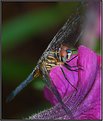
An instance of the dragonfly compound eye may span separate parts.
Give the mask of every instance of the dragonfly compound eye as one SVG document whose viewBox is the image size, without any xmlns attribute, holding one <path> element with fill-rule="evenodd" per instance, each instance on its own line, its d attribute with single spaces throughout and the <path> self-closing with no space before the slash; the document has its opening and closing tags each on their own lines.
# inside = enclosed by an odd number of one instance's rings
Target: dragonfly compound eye
<svg viewBox="0 0 103 121">
<path fill-rule="evenodd" d="M 66 49 L 67 53 L 71 53 L 72 52 L 69 48 L 67 51 Z"/>
<path fill-rule="evenodd" d="M 72 52 L 69 48 L 67 51 L 66 49 L 67 55 L 67 59 L 70 59 Z"/>
</svg>

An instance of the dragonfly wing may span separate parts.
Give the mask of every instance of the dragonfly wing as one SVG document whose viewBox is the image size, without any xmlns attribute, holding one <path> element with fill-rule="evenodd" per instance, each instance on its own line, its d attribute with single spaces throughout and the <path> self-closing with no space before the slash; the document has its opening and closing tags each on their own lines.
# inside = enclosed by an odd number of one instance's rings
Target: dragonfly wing
<svg viewBox="0 0 103 121">
<path fill-rule="evenodd" d="M 82 20 L 84 19 L 83 14 L 81 11 L 84 11 L 81 9 L 85 6 L 84 5 L 83 3 L 79 5 L 79 8 L 78 6 L 72 15 L 71 15 L 67 21 L 60 30 L 59 30 L 50 43 L 47 48 L 42 55 L 38 62 L 38 64 L 42 62 L 42 60 L 48 56 L 49 52 L 58 48 L 60 48 L 61 44 L 65 44 L 71 48 L 75 46 L 75 44 L 79 41 L 82 36 L 83 32 L 82 31 L 82 27 L 83 23 Z"/>
<path fill-rule="evenodd" d="M 78 40 L 78 36 L 81 34 L 82 22 L 83 16 L 81 12 L 81 10 L 83 6 L 83 4 L 81 4 L 76 10 L 74 14 L 70 16 L 70 17 L 60 30 L 59 30 L 52 40 L 47 49 L 47 51 L 51 49 L 56 49 L 54 48 L 63 43 L 70 45 L 71 43 L 74 47 L 74 43 Z"/>
<path fill-rule="evenodd" d="M 73 115 L 69 108 L 69 107 L 66 106 L 62 100 L 61 96 L 58 91 L 56 87 L 50 77 L 48 72 L 45 67 L 44 65 L 43 69 L 43 73 L 42 71 L 44 79 L 46 83 L 49 88 L 53 93 L 58 101 L 62 106 L 66 113 L 70 118 L 71 119 L 73 119 Z"/>
</svg>

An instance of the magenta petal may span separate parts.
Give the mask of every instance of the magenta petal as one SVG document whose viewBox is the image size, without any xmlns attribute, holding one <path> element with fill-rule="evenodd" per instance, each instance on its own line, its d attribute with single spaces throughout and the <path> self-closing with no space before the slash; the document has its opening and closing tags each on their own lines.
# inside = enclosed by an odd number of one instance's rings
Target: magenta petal
<svg viewBox="0 0 103 121">
<path fill-rule="evenodd" d="M 100 88 L 101 82 L 101 57 L 99 56 L 94 52 L 88 48 L 84 46 L 80 46 L 78 50 L 78 58 L 76 58 L 68 64 L 72 66 L 77 65 L 77 66 L 82 68 L 84 70 L 79 69 L 79 71 L 78 72 L 70 71 L 64 67 L 62 66 L 63 69 L 66 75 L 69 80 L 78 90 L 77 93 L 74 89 L 65 79 L 61 70 L 59 66 L 57 66 L 51 70 L 50 75 L 51 78 L 56 87 L 60 94 L 63 99 L 65 96 L 68 97 L 66 104 L 68 106 L 75 118 L 76 119 L 101 119 L 101 101 L 100 103 L 101 97 L 100 99 L 101 91 L 101 86 Z M 46 91 L 45 96 L 46 94 L 46 98 L 52 102 L 52 104 L 56 104 L 58 102 L 52 92 L 48 91 Z M 69 95 L 72 94 L 71 98 L 69 98 Z M 73 56 L 75 56 L 74 54 Z"/>
<path fill-rule="evenodd" d="M 99 64 L 101 68 L 102 61 L 102 57 L 99 55 L 97 55 L 98 62 L 98 66 Z"/>
<path fill-rule="evenodd" d="M 69 96 L 73 91 L 74 89 L 68 82 L 64 77 L 64 76 L 59 66 L 57 66 L 53 68 L 52 69 L 50 73 L 50 75 L 51 79 L 56 87 L 62 98 L 66 97 L 64 96 Z M 62 70 L 63 68 L 65 75 L 66 73 L 66 76 L 71 83 L 76 87 L 78 79 L 78 73 L 73 71 L 70 71 L 63 66 L 62 65 Z M 44 89 L 44 90 L 44 94 L 47 99 L 51 101 L 49 102 L 53 102 L 51 103 L 55 105 L 57 102 L 58 102 L 52 94 L 49 94 L 53 92 L 47 91 L 49 92 L 45 92 L 46 91 L 48 90 L 46 89 Z M 70 62 L 71 67 L 73 65 L 77 65 L 77 58 L 74 59 L 74 60 Z M 76 55 L 72 56 L 73 57 Z"/>
<path fill-rule="evenodd" d="M 87 83 L 89 83 L 89 79 L 90 80 L 93 80 L 91 81 L 90 82 L 92 82 L 94 80 L 96 76 L 97 68 L 98 68 L 97 65 L 97 57 L 96 53 L 95 53 L 91 50 L 90 49 L 85 47 L 86 46 L 80 46 L 78 50 L 78 65 L 84 66 L 83 67 L 83 71 L 81 70 L 79 70 L 78 74 L 79 78 L 79 82 L 80 82 L 82 86 L 86 84 Z"/>
<path fill-rule="evenodd" d="M 75 98 L 75 102 L 72 107 L 72 108 L 78 105 L 79 106 L 78 109 L 75 114 L 77 119 L 100 119 L 101 112 L 100 111 L 100 105 L 101 107 L 100 100 L 100 78 L 101 80 L 100 75 L 100 67 L 98 61 L 99 63 L 96 53 L 95 53 L 89 49 L 83 46 L 80 46 L 78 52 L 78 65 L 82 65 L 83 67 L 83 71 L 81 70 L 78 72 L 79 80 L 77 96 L 73 97 Z M 83 118 L 84 117 L 86 118 Z"/>
</svg>

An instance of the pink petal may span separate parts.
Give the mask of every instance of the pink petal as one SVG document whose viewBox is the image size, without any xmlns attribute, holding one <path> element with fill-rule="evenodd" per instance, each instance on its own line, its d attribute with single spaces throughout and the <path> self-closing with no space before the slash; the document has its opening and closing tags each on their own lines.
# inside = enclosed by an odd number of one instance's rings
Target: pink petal
<svg viewBox="0 0 103 121">
<path fill-rule="evenodd" d="M 75 104 L 74 102 L 73 107 L 77 106 L 77 104 L 79 105 L 78 109 L 75 114 L 77 120 L 78 119 L 100 119 L 101 114 L 100 109 L 101 104 L 100 101 L 101 100 L 100 97 L 100 84 L 101 86 L 100 82 L 101 78 L 100 77 L 100 67 L 98 66 L 99 64 L 97 58 L 98 60 L 96 53 L 95 53 L 89 49 L 83 46 L 80 46 L 78 52 L 78 64 L 84 65 L 83 66 L 84 71 L 80 70 L 78 74 L 79 81 L 78 88 L 77 96 L 75 96 Z"/>
<path fill-rule="evenodd" d="M 57 89 L 59 92 L 62 98 L 66 97 L 64 96 L 69 96 L 74 90 L 74 89 L 68 82 L 64 77 L 64 76 L 59 66 L 55 66 L 57 67 L 52 68 L 50 74 L 50 76 L 54 84 L 57 88 Z M 78 73 L 74 71 L 71 71 L 67 69 L 63 66 L 62 65 L 62 70 L 63 68 L 65 75 L 66 73 L 66 76 L 71 83 L 76 87 L 76 86 L 78 79 Z M 54 104 L 54 105 L 58 102 L 55 97 L 51 94 L 49 93 L 53 93 L 49 91 L 49 88 L 48 91 L 48 92 L 45 92 L 46 91 L 47 91 L 47 89 L 44 89 L 44 90 L 44 94 L 47 99 L 48 100 Z M 77 65 L 77 58 L 76 58 L 70 62 L 71 67 L 73 65 Z M 73 57 L 76 55 L 71 56 Z"/>
<path fill-rule="evenodd" d="M 79 69 L 78 73 L 73 71 L 70 71 L 64 67 L 62 67 L 66 75 L 69 80 L 78 90 L 77 93 L 74 89 L 65 79 L 61 71 L 59 66 L 57 66 L 51 70 L 50 75 L 51 78 L 56 87 L 60 94 L 62 98 L 67 97 L 68 97 L 66 103 L 66 104 L 72 112 L 76 120 L 77 119 L 100 119 L 101 117 L 101 104 L 100 100 L 101 100 L 100 96 L 101 92 L 101 86 L 100 88 L 101 82 L 101 76 L 100 78 L 101 72 L 101 56 L 98 55 L 94 52 L 88 48 L 84 46 L 80 46 L 78 50 L 78 58 L 76 58 L 68 64 L 73 66 L 76 65 L 80 66 L 84 69 L 83 70 Z M 55 104 L 58 102 L 52 92 L 48 91 L 45 94 L 46 98 L 53 104 Z M 69 95 L 72 94 L 71 98 L 69 98 Z M 75 56 L 74 54 L 73 56 Z"/>
</svg>

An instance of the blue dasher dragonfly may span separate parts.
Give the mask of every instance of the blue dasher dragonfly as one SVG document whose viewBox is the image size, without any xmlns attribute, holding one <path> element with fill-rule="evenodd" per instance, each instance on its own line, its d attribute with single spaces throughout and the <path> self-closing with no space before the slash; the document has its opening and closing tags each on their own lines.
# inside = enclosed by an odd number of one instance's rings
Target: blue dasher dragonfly
<svg viewBox="0 0 103 121">
<path fill-rule="evenodd" d="M 59 65 L 62 65 L 66 67 L 68 69 L 72 71 L 78 71 L 78 69 L 72 69 L 72 67 L 66 63 L 66 59 L 68 59 L 70 61 L 77 57 L 78 56 L 76 56 L 72 58 L 71 57 L 72 54 L 75 49 L 72 49 L 80 39 L 83 33 L 82 28 L 81 30 L 82 24 L 82 16 L 80 11 L 82 7 L 83 4 L 81 4 L 76 10 L 74 14 L 70 16 L 66 23 L 63 26 L 57 33 L 54 37 L 50 43 L 47 48 L 41 56 L 37 63 L 37 65 L 30 74 L 27 78 L 27 79 L 22 82 L 8 97 L 6 101 L 9 102 L 25 87 L 29 84 L 32 80 L 40 75 L 42 75 L 43 79 L 44 79 L 46 84 L 51 91 L 53 92 L 57 99 L 60 103 L 65 111 L 70 117 L 71 118 L 73 118 L 73 116 L 71 112 L 68 107 L 64 104 L 58 91 L 53 83 L 51 83 L 52 81 L 50 77 L 49 78 L 49 73 L 52 68 L 58 65 L 60 66 L 61 70 L 62 71 L 65 78 L 72 87 L 77 91 L 76 87 L 72 84 L 71 84 L 69 80 L 67 79 L 62 67 Z"/>
</svg>

